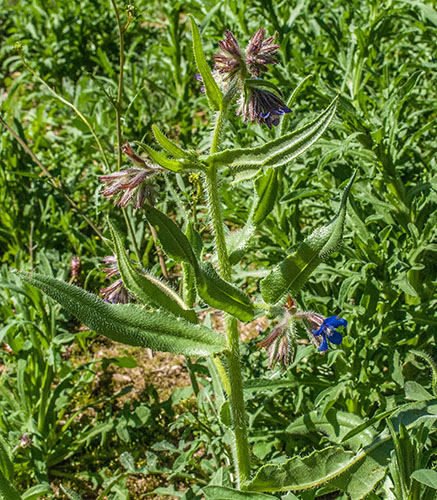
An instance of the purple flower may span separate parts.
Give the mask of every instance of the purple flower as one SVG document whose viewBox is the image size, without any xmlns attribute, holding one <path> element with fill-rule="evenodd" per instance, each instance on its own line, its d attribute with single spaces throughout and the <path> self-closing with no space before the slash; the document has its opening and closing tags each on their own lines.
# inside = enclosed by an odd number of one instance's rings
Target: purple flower
<svg viewBox="0 0 437 500">
<path fill-rule="evenodd" d="M 153 203 L 153 187 L 149 180 L 150 177 L 162 171 L 161 167 L 152 165 L 134 152 L 127 141 L 121 149 L 137 167 L 133 167 L 122 170 L 106 175 L 99 176 L 99 180 L 105 184 L 105 186 L 102 192 L 103 196 L 110 198 L 114 198 L 114 205 L 124 207 L 132 200 L 134 209 L 140 209 L 146 200 Z"/>
<path fill-rule="evenodd" d="M 238 42 L 230 30 L 226 30 L 224 40 L 219 41 L 220 52 L 214 55 L 215 69 L 221 74 L 226 74 L 225 80 L 231 79 L 238 74 L 245 64 L 243 58 Z"/>
<path fill-rule="evenodd" d="M 258 78 L 262 71 L 268 71 L 267 65 L 277 64 L 278 60 L 273 57 L 277 52 L 279 45 L 274 43 L 274 36 L 264 39 L 265 33 L 264 29 L 261 28 L 253 35 L 246 50 L 246 63 L 251 74 Z"/>
<path fill-rule="evenodd" d="M 128 303 L 130 298 L 134 296 L 125 287 L 121 278 L 119 278 L 109 286 L 105 288 L 101 289 L 100 293 L 103 295 L 105 301 L 113 303 Z M 105 256 L 102 261 L 108 266 L 102 270 L 107 273 L 105 278 L 108 279 L 114 276 L 120 276 L 120 273 L 116 256 Z"/>
<path fill-rule="evenodd" d="M 278 361 L 280 361 L 285 369 L 290 364 L 292 351 L 290 347 L 291 342 L 289 328 L 287 323 L 283 322 L 274 328 L 266 338 L 256 344 L 259 349 L 265 348 L 268 354 L 269 363 L 268 366 L 269 369 L 273 368 Z"/>
<path fill-rule="evenodd" d="M 244 123 L 248 120 L 259 123 L 265 123 L 270 128 L 279 124 L 279 118 L 286 113 L 290 113 L 291 111 L 276 94 L 267 90 L 259 88 L 260 87 L 251 86 L 248 91 L 248 96 L 245 100 L 241 102 L 239 109 L 237 111 L 237 115 L 242 115 Z"/>
<path fill-rule="evenodd" d="M 195 74 L 194 77 L 197 81 L 202 82 L 203 82 L 203 78 L 202 78 L 201 74 Z M 205 86 L 203 85 L 201 85 L 200 90 L 202 94 L 205 94 L 206 92 Z"/>
</svg>

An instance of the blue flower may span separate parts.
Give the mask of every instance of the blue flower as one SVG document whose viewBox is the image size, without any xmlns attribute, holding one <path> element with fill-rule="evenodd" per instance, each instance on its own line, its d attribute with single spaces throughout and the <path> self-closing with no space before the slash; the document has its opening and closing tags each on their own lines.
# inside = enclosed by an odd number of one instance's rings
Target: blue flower
<svg viewBox="0 0 437 500">
<path fill-rule="evenodd" d="M 322 339 L 315 339 L 319 345 L 318 350 L 321 352 L 326 352 L 328 349 L 328 340 L 335 345 L 339 345 L 342 341 L 343 338 L 341 333 L 336 330 L 339 326 L 346 327 L 347 325 L 347 321 L 339 316 L 332 316 L 324 319 L 320 327 L 316 330 L 312 330 L 314 337 L 318 337 L 322 336 Z"/>
</svg>

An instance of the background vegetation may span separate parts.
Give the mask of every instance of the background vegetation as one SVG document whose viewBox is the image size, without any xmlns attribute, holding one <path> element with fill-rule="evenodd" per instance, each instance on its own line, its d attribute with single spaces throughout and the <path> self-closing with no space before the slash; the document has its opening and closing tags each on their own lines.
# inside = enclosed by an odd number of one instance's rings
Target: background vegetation
<svg viewBox="0 0 437 500">
<path fill-rule="evenodd" d="M 267 392 L 248 385 L 248 405 L 255 457 L 260 461 L 322 447 L 325 438 L 315 432 L 300 439 L 286 431 L 295 418 L 313 411 L 347 411 L 366 419 L 405 401 L 404 381 L 413 380 L 430 389 L 429 369 L 410 350 L 422 350 L 436 357 L 437 196 L 436 191 L 436 62 L 437 14 L 431 2 L 377 1 L 324 2 L 222 1 L 155 2 L 139 0 L 133 5 L 118 3 L 124 23 L 132 15 L 125 42 L 122 134 L 125 141 L 153 142 L 152 123 L 181 145 L 203 151 L 209 139 L 208 112 L 196 79 L 187 14 L 192 13 L 200 24 L 205 51 L 211 58 L 226 28 L 245 42 L 259 26 L 278 37 L 281 59 L 271 76 L 287 97 L 301 80 L 309 76 L 293 106 L 289 129 L 298 127 L 309 112 L 315 116 L 341 91 L 338 115 L 323 138 L 300 159 L 282 170 L 278 203 L 237 268 L 238 279 L 252 295 L 257 293 L 257 269 L 274 266 L 309 232 L 335 214 L 340 186 L 357 170 L 342 250 L 319 268 L 297 299 L 301 307 L 329 315 L 340 313 L 350 322 L 343 345 L 320 357 L 312 346 L 300 345 L 295 364 L 288 371 L 267 373 L 267 356 L 255 349 L 257 326 L 244 331 L 243 358 L 247 380 L 274 379 Z M 195 499 L 200 484 L 192 484 L 194 474 L 206 484 L 222 459 L 221 424 L 210 396 L 213 390 L 201 359 L 186 372 L 180 359 L 160 356 L 144 359 L 133 349 L 114 346 L 85 330 L 48 299 L 10 274 L 11 269 L 35 269 L 77 283 L 96 294 L 105 284 L 101 261 L 109 248 L 84 217 L 105 234 L 108 213 L 122 225 L 125 219 L 99 193 L 98 175 L 117 169 L 117 140 L 114 101 L 117 97 L 119 54 L 117 22 L 109 1 L 2 0 L 0 11 L 0 101 L 1 105 L 0 172 L 1 329 L 0 446 L 15 464 L 9 476 L 20 491 L 39 484 L 34 491 L 49 498 L 47 483 L 57 489 L 60 481 L 81 492 L 85 498 L 143 498 L 146 492 Z M 158 208 L 180 218 L 178 202 L 195 211 L 204 233 L 208 230 L 201 182 L 194 176 L 158 180 Z M 244 183 L 231 188 L 223 183 L 222 196 L 231 230 L 245 224 L 249 189 Z M 161 271 L 152 237 L 140 211 L 128 213 L 144 265 L 159 275 Z M 276 133 L 233 117 L 224 142 L 247 146 Z M 91 132 L 71 106 L 83 113 L 101 143 L 106 163 Z M 79 256 L 82 264 L 80 276 L 71 277 L 70 257 Z M 431 464 L 436 461 L 436 437 L 427 442 Z M 166 261 L 172 276 L 180 271 L 171 260 Z M 40 76 L 61 99 L 57 98 L 35 75 Z M 36 155 L 38 163 L 17 139 Z M 25 62 L 15 48 L 19 42 Z M 189 385 L 195 373 L 200 382 Z"/>
</svg>

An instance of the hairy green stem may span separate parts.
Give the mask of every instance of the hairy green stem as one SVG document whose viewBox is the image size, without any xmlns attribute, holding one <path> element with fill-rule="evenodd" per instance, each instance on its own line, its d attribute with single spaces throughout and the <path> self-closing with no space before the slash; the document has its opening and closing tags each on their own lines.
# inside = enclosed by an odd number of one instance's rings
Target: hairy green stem
<svg viewBox="0 0 437 500">
<path fill-rule="evenodd" d="M 234 458 L 238 487 L 250 477 L 250 461 L 246 419 L 240 358 L 239 333 L 236 319 L 230 316 L 226 316 L 226 331 L 229 350 L 226 357 L 229 374 L 229 380 L 223 380 L 228 386 L 227 392 L 229 397 L 233 422 L 234 442 Z M 230 280 L 232 271 L 228 256 L 226 245 L 224 224 L 221 212 L 221 207 L 218 188 L 216 167 L 212 167 L 206 173 L 206 185 L 209 202 L 209 212 L 215 240 L 221 276 L 226 280 Z M 224 123 L 232 96 L 225 96 L 222 109 L 217 117 L 210 153 L 215 153 L 218 148 L 219 139 Z"/>
</svg>

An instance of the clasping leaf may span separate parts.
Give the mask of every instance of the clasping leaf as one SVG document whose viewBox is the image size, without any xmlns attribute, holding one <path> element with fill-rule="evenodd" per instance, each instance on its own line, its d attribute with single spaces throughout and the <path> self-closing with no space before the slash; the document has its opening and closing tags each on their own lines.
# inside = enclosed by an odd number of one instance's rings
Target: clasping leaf
<svg viewBox="0 0 437 500">
<path fill-rule="evenodd" d="M 191 265 L 193 269 L 198 293 L 201 298 L 209 305 L 220 310 L 225 311 L 243 321 L 249 321 L 253 318 L 254 312 L 254 308 L 248 296 L 241 290 L 232 284 L 224 280 L 218 275 L 210 264 L 199 263 L 188 239 L 171 219 L 154 207 L 148 206 L 145 208 L 146 216 L 150 224 L 155 227 L 160 241 L 165 252 L 173 258 L 179 261 L 185 262 Z"/>
<path fill-rule="evenodd" d="M 272 304 L 278 302 L 282 297 L 286 293 L 296 294 L 304 284 L 315 269 L 320 263 L 339 248 L 342 242 L 346 211 L 346 206 L 348 195 L 355 177 L 355 172 L 344 191 L 339 211 L 334 219 L 328 224 L 317 229 L 305 240 L 301 244 L 295 252 L 289 256 L 275 269 L 265 278 L 261 282 L 261 292 L 264 301 Z"/>
<path fill-rule="evenodd" d="M 261 146 L 253 148 L 226 150 L 212 155 L 206 158 L 206 163 L 211 166 L 220 167 L 229 167 L 233 174 L 247 170 L 256 170 L 264 166 L 278 167 L 289 163 L 303 153 L 318 140 L 333 119 L 336 110 L 338 97 L 336 97 L 325 111 L 324 111 L 313 121 L 298 130 L 284 135 Z"/>
</svg>

